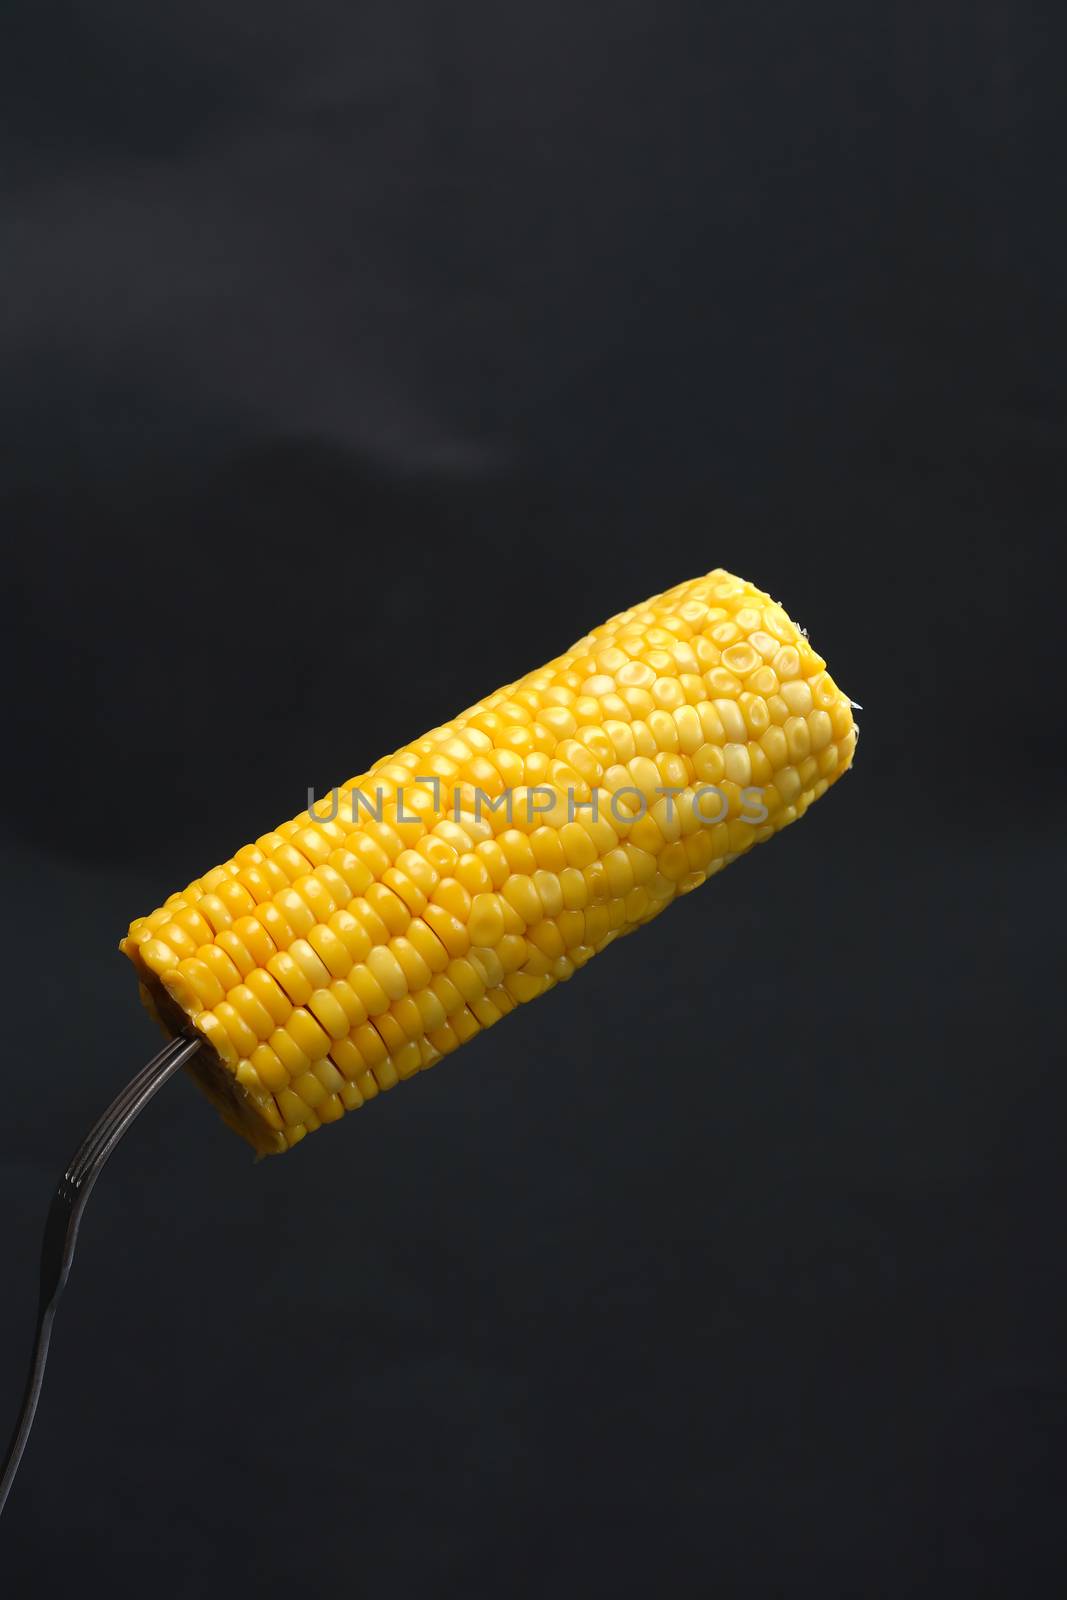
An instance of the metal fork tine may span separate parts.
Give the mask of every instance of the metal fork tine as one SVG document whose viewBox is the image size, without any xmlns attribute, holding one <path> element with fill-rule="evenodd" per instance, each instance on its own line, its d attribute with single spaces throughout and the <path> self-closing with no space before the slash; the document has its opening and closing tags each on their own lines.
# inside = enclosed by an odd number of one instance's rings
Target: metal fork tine
<svg viewBox="0 0 1067 1600">
<path fill-rule="evenodd" d="M 160 1069 L 161 1064 L 173 1054 L 176 1041 L 170 1040 L 157 1054 L 123 1089 L 96 1122 L 79 1146 L 66 1170 L 69 1177 L 74 1178 L 86 1170 L 110 1129 L 128 1105 L 137 1096 L 144 1084 L 150 1081 Z"/>
<path fill-rule="evenodd" d="M 134 1101 L 145 1085 L 151 1081 L 174 1052 L 176 1041 L 171 1039 L 158 1053 L 125 1087 L 97 1121 L 79 1147 L 66 1170 L 67 1176 L 74 1181 L 79 1181 L 91 1164 L 99 1148 L 106 1140 L 112 1128 L 121 1118 L 128 1105 Z"/>
<path fill-rule="evenodd" d="M 94 1140 L 88 1159 L 79 1178 L 79 1187 L 84 1193 L 96 1178 L 125 1131 L 161 1086 L 200 1047 L 201 1039 L 172 1042 L 131 1084 L 127 1092 L 116 1099 L 99 1124 L 99 1137 Z"/>
<path fill-rule="evenodd" d="M 18 1420 L 0 1476 L 0 1514 L 3 1510 L 29 1437 L 39 1400 L 56 1308 L 70 1269 L 83 1210 L 94 1183 L 119 1140 L 154 1094 L 193 1056 L 203 1042 L 199 1036 L 174 1038 L 137 1074 L 94 1125 L 64 1172 L 52 1201 L 46 1223 L 42 1250 L 40 1292 L 33 1356 Z"/>
<path fill-rule="evenodd" d="M 123 1090 L 101 1115 L 78 1148 L 67 1169 L 68 1177 L 77 1178 L 91 1163 L 96 1150 L 120 1113 L 150 1073 L 146 1066 Z"/>
</svg>

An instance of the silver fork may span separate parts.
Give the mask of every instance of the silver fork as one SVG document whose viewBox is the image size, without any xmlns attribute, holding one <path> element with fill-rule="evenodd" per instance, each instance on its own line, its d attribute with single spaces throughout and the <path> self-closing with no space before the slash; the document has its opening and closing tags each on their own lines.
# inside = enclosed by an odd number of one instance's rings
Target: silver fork
<svg viewBox="0 0 1067 1600">
<path fill-rule="evenodd" d="M 91 1129 L 64 1172 L 50 1206 L 45 1227 L 41 1259 L 40 1290 L 34 1350 L 20 1413 L 0 1477 L 0 1509 L 2 1513 L 26 1446 L 40 1395 L 56 1308 L 70 1270 L 84 1208 L 95 1181 L 120 1139 L 154 1095 L 200 1047 L 201 1037 L 179 1037 L 169 1042 L 124 1089 Z"/>
</svg>

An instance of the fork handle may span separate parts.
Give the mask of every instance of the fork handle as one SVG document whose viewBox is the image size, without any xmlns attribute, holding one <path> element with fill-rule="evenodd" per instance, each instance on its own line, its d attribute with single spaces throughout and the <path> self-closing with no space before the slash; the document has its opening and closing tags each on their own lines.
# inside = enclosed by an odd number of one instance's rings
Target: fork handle
<svg viewBox="0 0 1067 1600">
<path fill-rule="evenodd" d="M 198 1049 L 202 1041 L 197 1037 L 173 1039 L 116 1099 L 92 1129 L 67 1168 L 52 1199 L 45 1226 L 41 1257 L 39 1297 L 33 1355 L 18 1419 L 0 1474 L 0 1510 L 2 1514 L 31 1430 L 41 1392 L 56 1309 L 69 1274 L 83 1211 L 94 1183 L 116 1144 L 152 1097 Z"/>
</svg>

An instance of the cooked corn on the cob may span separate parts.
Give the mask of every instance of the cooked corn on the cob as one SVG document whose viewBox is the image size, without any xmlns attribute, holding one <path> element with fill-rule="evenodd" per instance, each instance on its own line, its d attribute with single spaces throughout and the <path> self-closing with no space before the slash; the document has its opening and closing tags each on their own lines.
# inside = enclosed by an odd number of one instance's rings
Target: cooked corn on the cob
<svg viewBox="0 0 1067 1600">
<path fill-rule="evenodd" d="M 133 922 L 121 947 L 136 965 L 146 1002 L 170 1033 L 196 1028 L 206 1042 L 191 1069 L 230 1124 L 262 1152 L 278 1152 L 434 1062 L 515 1008 L 567 978 L 590 957 L 798 817 L 850 766 L 857 735 L 849 705 L 805 636 L 765 593 L 718 569 L 622 613 L 577 642 L 567 653 L 390 756 Z"/>
</svg>

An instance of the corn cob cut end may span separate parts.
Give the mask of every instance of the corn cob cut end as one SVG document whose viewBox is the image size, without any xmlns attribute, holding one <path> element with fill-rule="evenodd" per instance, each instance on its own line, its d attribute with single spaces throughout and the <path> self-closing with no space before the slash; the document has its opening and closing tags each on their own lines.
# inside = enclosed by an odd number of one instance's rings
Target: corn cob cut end
<svg viewBox="0 0 1067 1600">
<path fill-rule="evenodd" d="M 264 1099 L 257 1099 L 225 1064 L 214 1048 L 208 1035 L 197 1026 L 197 1017 L 184 1010 L 167 992 L 159 978 L 147 968 L 140 957 L 137 944 L 127 937 L 119 942 L 119 948 L 134 964 L 139 974 L 140 998 L 147 1012 L 169 1038 L 200 1032 L 202 1044 L 195 1056 L 182 1070 L 196 1083 L 228 1127 L 247 1141 L 259 1155 L 283 1153 L 289 1146 L 283 1134 L 271 1124 L 277 1108 L 269 1107 Z"/>
<path fill-rule="evenodd" d="M 804 814 L 852 763 L 857 734 L 851 707 L 807 637 L 766 593 L 718 569 L 623 612 L 587 635 L 561 657 L 501 690 L 343 785 L 332 818 L 304 813 L 251 843 L 131 926 L 120 947 L 137 969 L 146 1006 L 169 1035 L 198 1031 L 205 1044 L 186 1068 L 229 1125 L 262 1154 L 283 1152 L 315 1130 L 431 1065 L 519 1005 L 568 978 L 590 958 Z M 480 811 L 473 794 L 528 796 L 550 796 L 549 809 Z M 390 796 L 371 819 L 353 804 L 354 791 Z M 726 809 L 709 818 L 706 796 Z"/>
</svg>

